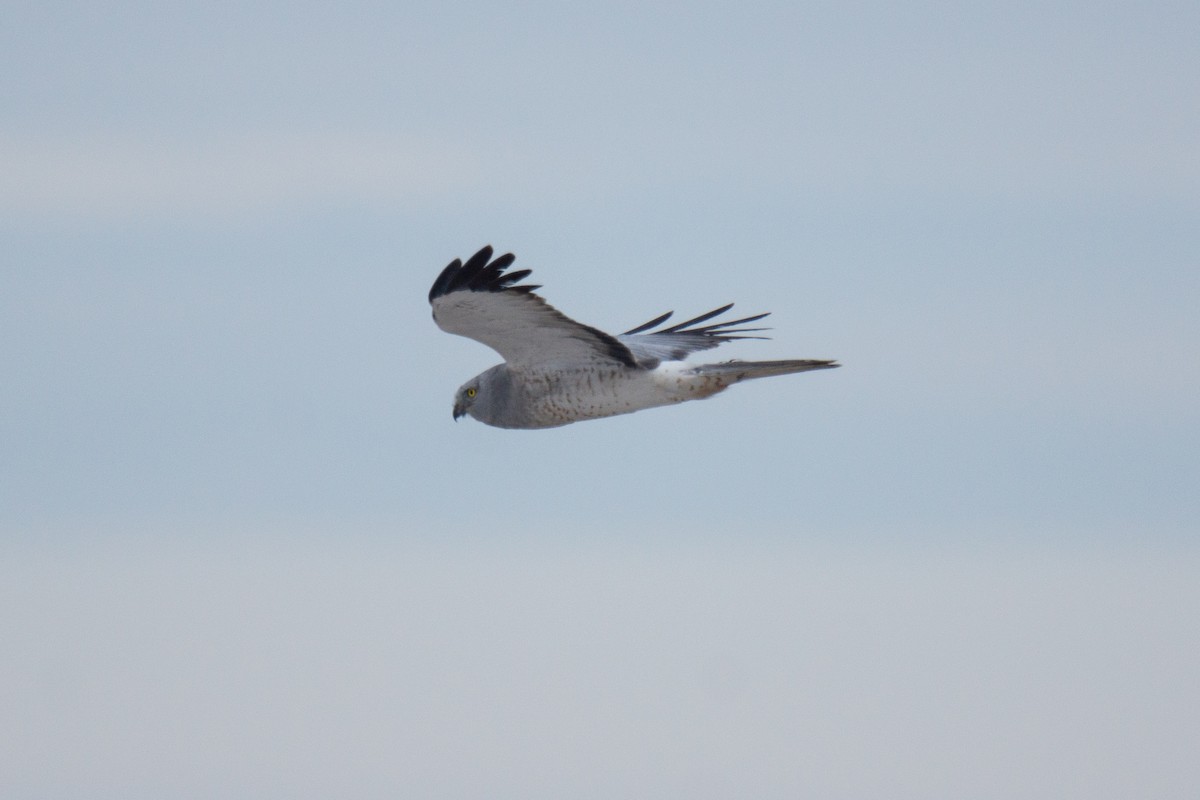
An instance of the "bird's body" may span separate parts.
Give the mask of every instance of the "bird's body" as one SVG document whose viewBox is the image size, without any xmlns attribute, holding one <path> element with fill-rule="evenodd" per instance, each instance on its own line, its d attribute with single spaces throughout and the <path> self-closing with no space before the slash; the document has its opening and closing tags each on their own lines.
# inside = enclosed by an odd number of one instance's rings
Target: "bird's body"
<svg viewBox="0 0 1200 800">
<path fill-rule="evenodd" d="M 505 363 L 493 367 L 473 380 L 479 395 L 498 398 L 498 402 L 472 405 L 469 412 L 477 420 L 502 428 L 550 428 L 584 420 L 607 417 L 708 397 L 743 379 L 823 368 L 810 362 L 779 362 L 727 362 L 723 364 L 690 366 L 676 362 L 666 362 L 653 369 L 597 365 L 571 370 L 527 370 L 515 375 Z"/>
<path fill-rule="evenodd" d="M 460 387 L 453 412 L 456 419 L 464 413 L 495 427 L 527 429 L 548 428 L 709 397 L 742 380 L 839 366 L 828 360 L 798 360 L 755 362 L 738 361 L 693 365 L 681 362 L 687 355 L 734 339 L 759 337 L 738 336 L 763 329 L 735 327 L 762 319 L 766 314 L 722 323 L 702 324 L 727 311 L 731 304 L 672 327 L 651 331 L 672 316 L 670 312 L 616 337 L 566 318 L 532 291 L 536 286 L 514 286 L 530 271 L 504 272 L 515 258 L 509 253 L 490 262 L 492 250 L 486 246 L 465 263 L 455 260 L 442 273 L 429 293 L 435 322 L 446 331 L 472 337 L 496 349 L 506 359 Z"/>
</svg>

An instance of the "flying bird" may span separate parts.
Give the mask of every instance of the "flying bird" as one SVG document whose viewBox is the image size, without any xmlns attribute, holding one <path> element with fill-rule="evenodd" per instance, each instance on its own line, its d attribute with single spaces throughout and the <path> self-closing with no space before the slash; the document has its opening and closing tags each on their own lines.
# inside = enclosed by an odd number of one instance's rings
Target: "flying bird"
<svg viewBox="0 0 1200 800">
<path fill-rule="evenodd" d="M 742 380 L 838 367 L 834 360 L 731 361 L 706 364 L 683 364 L 687 356 L 734 340 L 765 337 L 751 335 L 768 329 L 744 326 L 764 319 L 767 313 L 724 322 L 709 322 L 732 308 L 732 303 L 670 327 L 660 327 L 674 314 L 670 311 L 617 336 L 570 319 L 533 292 L 539 285 L 518 285 L 532 273 L 527 269 L 508 272 L 516 257 L 511 252 L 492 259 L 493 248 L 486 245 L 464 263 L 456 258 L 439 275 L 428 294 L 434 320 L 442 330 L 474 339 L 495 350 L 506 360 L 466 382 L 457 391 L 452 412 L 455 421 L 465 414 L 494 427 L 522 429 L 552 428 L 579 421 L 635 412 L 643 409 L 707 398 Z"/>
</svg>

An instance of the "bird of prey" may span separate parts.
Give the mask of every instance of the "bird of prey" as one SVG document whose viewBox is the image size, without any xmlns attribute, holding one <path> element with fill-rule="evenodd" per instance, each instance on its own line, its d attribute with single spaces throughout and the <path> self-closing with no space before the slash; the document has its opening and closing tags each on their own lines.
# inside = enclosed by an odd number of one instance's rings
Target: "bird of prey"
<svg viewBox="0 0 1200 800">
<path fill-rule="evenodd" d="M 506 272 L 516 259 L 511 253 L 492 258 L 493 248 L 486 245 L 464 263 L 456 258 L 439 275 L 428 294 L 434 320 L 445 331 L 474 339 L 496 350 L 506 360 L 471 379 L 458 389 L 452 410 L 455 421 L 465 414 L 494 427 L 522 429 L 549 428 L 712 396 L 735 383 L 750 379 L 837 367 L 833 360 L 730 361 L 706 364 L 683 364 L 686 356 L 738 339 L 766 337 L 747 336 L 767 329 L 741 326 L 766 318 L 766 313 L 729 321 L 705 324 L 732 308 L 732 303 L 667 328 L 660 328 L 674 313 L 670 311 L 617 336 L 569 319 L 533 291 L 541 286 L 517 284 L 532 273 L 528 269 Z"/>
</svg>

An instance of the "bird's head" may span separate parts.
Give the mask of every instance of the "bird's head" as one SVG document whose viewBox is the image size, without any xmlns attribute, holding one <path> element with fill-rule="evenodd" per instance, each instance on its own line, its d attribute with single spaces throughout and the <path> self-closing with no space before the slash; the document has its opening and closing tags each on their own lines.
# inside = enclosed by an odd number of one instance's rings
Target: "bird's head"
<svg viewBox="0 0 1200 800">
<path fill-rule="evenodd" d="M 504 427 L 507 418 L 504 416 L 510 404 L 512 385 L 506 364 L 499 364 L 481 373 L 462 385 L 456 392 L 453 411 L 454 420 L 466 415 L 487 424 Z"/>
<path fill-rule="evenodd" d="M 478 379 L 471 381 L 459 388 L 455 396 L 453 411 L 453 417 L 456 421 L 463 416 L 469 413 L 471 409 L 479 397 L 480 387 Z"/>
</svg>

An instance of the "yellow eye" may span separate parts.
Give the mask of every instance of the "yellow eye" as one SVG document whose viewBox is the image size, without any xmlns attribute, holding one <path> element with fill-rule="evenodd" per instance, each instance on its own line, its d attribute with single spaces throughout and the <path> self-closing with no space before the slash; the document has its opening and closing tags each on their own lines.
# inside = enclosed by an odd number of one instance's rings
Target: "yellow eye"
<svg viewBox="0 0 1200 800">
<path fill-rule="evenodd" d="M 467 388 L 466 393 L 467 397 L 472 398 L 476 397 L 476 389 L 472 388 Z"/>
</svg>

